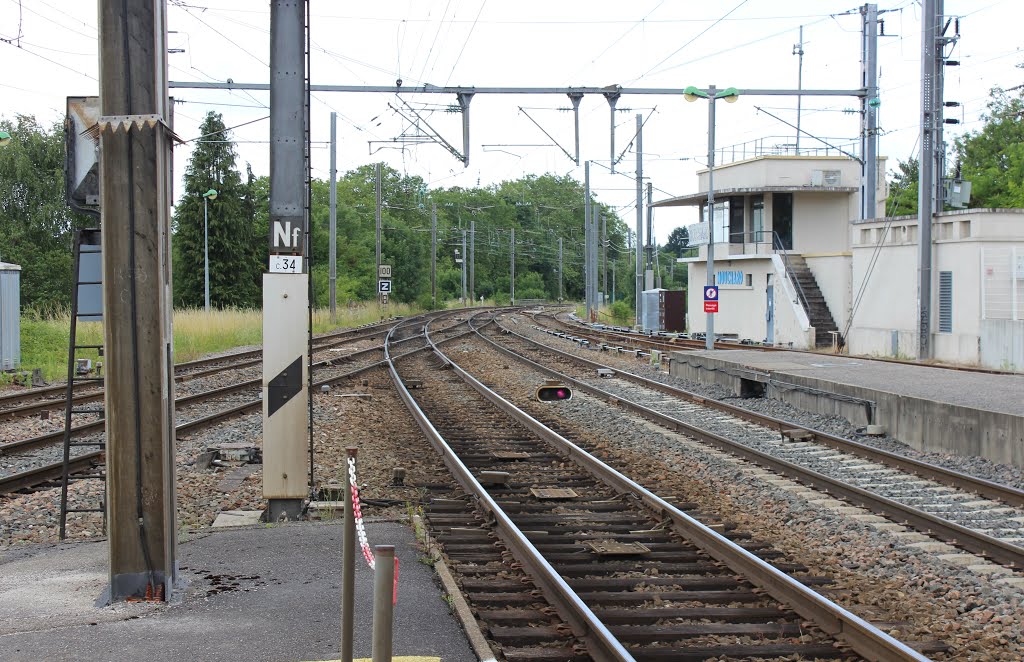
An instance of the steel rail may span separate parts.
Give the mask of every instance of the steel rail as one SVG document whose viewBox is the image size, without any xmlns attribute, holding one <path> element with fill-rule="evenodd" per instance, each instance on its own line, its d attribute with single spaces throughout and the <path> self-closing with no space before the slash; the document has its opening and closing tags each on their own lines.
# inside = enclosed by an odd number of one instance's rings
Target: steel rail
<svg viewBox="0 0 1024 662">
<path fill-rule="evenodd" d="M 262 398 L 241 403 L 236 406 L 175 426 L 175 435 L 189 434 L 236 416 L 262 409 Z M 0 494 L 34 486 L 49 479 L 45 470 L 56 468 L 56 477 L 61 478 L 63 463 L 58 463 L 28 470 L 0 478 Z M 318 388 L 325 385 L 332 385 L 373 369 L 386 366 L 385 360 L 381 360 L 326 379 L 314 382 L 313 387 Z M 96 451 L 72 457 L 72 466 L 87 459 L 93 460 L 103 455 L 103 451 Z M 382 348 L 373 348 L 362 352 L 379 351 Z M 10 485 L 19 485 L 16 487 L 7 487 Z"/>
<path fill-rule="evenodd" d="M 854 651 L 868 659 L 890 661 L 903 660 L 924 661 L 928 658 L 804 585 L 683 512 L 675 506 L 617 471 L 519 409 L 476 379 L 435 347 L 435 353 L 450 365 L 457 375 L 495 406 L 556 447 L 565 455 L 581 464 L 596 477 L 624 494 L 632 495 L 664 518 L 668 519 L 679 534 L 734 571 L 742 574 L 751 582 L 834 636 L 842 637 Z M 422 430 L 433 429 L 428 420 Z"/>
<path fill-rule="evenodd" d="M 1000 540 L 863 489 L 748 447 L 742 444 L 603 390 L 530 360 L 504 347 L 479 334 L 481 338 L 503 353 L 539 371 L 566 382 L 577 388 L 614 404 L 618 404 L 670 429 L 684 431 L 691 436 L 728 452 L 796 479 L 801 482 L 861 505 L 890 518 L 910 524 L 913 528 L 960 547 L 1013 567 L 1024 567 L 1024 548 Z M 576 360 L 580 358 L 569 355 Z"/>
<path fill-rule="evenodd" d="M 386 351 L 386 361 L 398 394 L 420 428 L 459 484 L 477 500 L 479 507 L 493 517 L 499 535 L 519 562 L 523 564 L 547 595 L 553 599 L 554 605 L 559 614 L 572 628 L 575 635 L 586 642 L 592 657 L 599 661 L 630 661 L 634 659 L 627 650 L 576 594 L 481 485 L 457 456 L 418 405 L 405 386 L 394 364 L 398 357 L 393 357 Z M 442 360 L 457 370 L 461 370 L 442 354 L 427 334 L 428 346 L 424 348 L 434 351 Z M 387 348 L 391 333 L 385 343 Z"/>
<path fill-rule="evenodd" d="M 33 487 L 54 480 L 62 479 L 63 473 L 63 461 L 8 475 L 0 478 L 0 494 L 5 494 Z M 70 464 L 72 473 L 90 467 L 102 459 L 103 451 L 95 451 L 73 457 Z"/>
<path fill-rule="evenodd" d="M 261 387 L 262 378 L 256 378 L 204 392 L 176 398 L 175 407 L 197 403 L 249 389 Z M 0 444 L 0 456 L 14 452 L 19 452 L 47 445 L 63 438 L 64 428 L 56 431 L 35 437 Z M 313 364 L 314 369 L 334 366 L 334 362 L 341 361 L 357 356 L 377 351 L 382 351 L 382 345 L 357 351 L 345 356 L 317 362 Z M 71 436 L 78 436 L 85 433 L 94 432 L 104 427 L 105 423 L 105 417 L 100 419 L 71 428 Z M 316 382 L 313 387 L 319 387 L 329 382 Z"/>
<path fill-rule="evenodd" d="M 35 399 L 51 394 L 65 394 L 66 384 L 59 385 L 42 387 L 14 393 L 0 395 L 0 418 L 12 415 L 24 415 L 32 412 L 27 407 L 19 408 L 4 408 L 10 405 Z M 262 350 L 246 350 L 215 357 L 211 357 L 175 364 L 175 370 L 190 370 L 227 361 L 262 355 Z M 385 329 L 371 329 L 372 325 L 365 325 L 336 332 L 332 332 L 315 337 L 314 342 L 326 340 L 334 341 L 338 338 L 351 334 L 369 331 L 368 336 L 385 331 Z M 201 372 L 175 376 L 176 382 L 256 364 L 258 360 L 250 363 L 228 365 Z M 67 401 L 63 398 L 28 406 L 35 407 L 35 411 L 54 408 L 53 405 L 62 405 Z M 317 346 L 313 349 L 327 349 L 354 339 L 345 337 L 341 342 L 333 342 Z M 100 382 L 81 382 L 72 386 L 76 390 L 84 390 Z M 91 402 L 94 397 L 102 397 L 102 389 L 96 393 L 83 396 L 87 400 L 75 400 L 79 402 Z M 377 325 L 394 324 L 394 317 Z"/>
<path fill-rule="evenodd" d="M 762 414 L 660 382 L 614 367 L 598 363 L 541 343 L 517 333 L 498 323 L 501 328 L 524 341 L 565 358 L 597 368 L 609 368 L 628 380 L 673 396 L 712 408 L 780 432 L 787 430 L 798 430 L 810 433 L 814 441 L 837 450 L 855 454 L 877 462 L 889 465 L 950 486 L 971 491 L 985 497 L 1000 500 L 1010 505 L 1024 507 L 1024 490 L 967 474 L 881 449 L 808 426 Z"/>
</svg>

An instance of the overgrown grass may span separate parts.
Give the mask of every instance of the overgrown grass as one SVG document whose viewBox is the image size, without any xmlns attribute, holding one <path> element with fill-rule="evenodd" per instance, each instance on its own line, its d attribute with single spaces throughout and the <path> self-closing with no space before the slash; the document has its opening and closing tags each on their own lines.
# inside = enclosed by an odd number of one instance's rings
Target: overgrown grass
<svg viewBox="0 0 1024 662">
<path fill-rule="evenodd" d="M 207 313 L 201 309 L 175 310 L 173 323 L 175 361 L 181 363 L 240 346 L 258 345 L 262 344 L 262 312 L 257 310 L 218 310 Z M 67 375 L 67 362 L 70 331 L 70 312 L 65 310 L 43 315 L 33 311 L 23 313 L 21 323 L 22 370 L 41 369 L 46 380 L 64 380 Z M 378 321 L 384 316 L 405 316 L 415 313 L 411 306 L 403 304 L 391 304 L 385 309 L 372 302 L 338 307 L 336 321 L 332 321 L 328 309 L 314 311 L 313 324 L 314 333 L 323 333 L 334 329 L 351 327 Z M 99 345 L 103 343 L 102 323 L 78 323 L 78 345 Z M 75 357 L 103 361 L 96 350 L 80 350 Z M 303 320 L 295 323 L 304 328 Z"/>
</svg>

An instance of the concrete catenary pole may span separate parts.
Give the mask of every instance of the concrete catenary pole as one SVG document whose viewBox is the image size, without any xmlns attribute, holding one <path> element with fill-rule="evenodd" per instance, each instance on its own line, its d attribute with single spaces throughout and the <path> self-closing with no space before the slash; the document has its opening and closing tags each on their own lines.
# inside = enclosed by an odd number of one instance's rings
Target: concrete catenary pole
<svg viewBox="0 0 1024 662">
<path fill-rule="evenodd" d="M 559 237 L 559 256 L 558 279 L 558 300 L 560 304 L 563 299 L 563 276 L 564 272 L 563 259 L 563 238 Z"/>
<path fill-rule="evenodd" d="M 593 304 L 590 288 L 590 278 L 592 267 L 590 263 L 590 239 L 591 225 L 590 221 L 591 211 L 590 188 L 590 160 L 584 162 L 585 180 L 584 185 L 585 191 L 584 214 L 584 276 L 586 317 L 589 322 L 591 316 Z"/>
<path fill-rule="evenodd" d="M 102 234 L 103 272 L 120 276 L 104 278 L 104 336 L 107 376 L 105 395 L 107 481 L 106 486 L 110 595 L 112 602 L 149 595 L 157 599 L 167 599 L 176 577 L 173 354 L 170 242 L 171 117 L 166 76 L 166 3 L 162 0 L 128 0 L 99 3 L 100 86 L 101 115 L 108 119 L 99 125 L 100 157 L 100 196 L 105 230 Z"/>
<path fill-rule="evenodd" d="M 467 231 L 462 229 L 462 251 L 461 255 L 462 263 L 462 304 L 465 308 L 467 304 L 467 264 L 468 260 L 467 249 Z"/>
<path fill-rule="evenodd" d="M 601 223 L 601 257 L 602 267 L 601 271 L 602 277 L 602 289 L 604 298 L 608 299 L 608 268 L 607 245 L 607 215 L 603 215 L 599 213 L 598 217 Z"/>
<path fill-rule="evenodd" d="M 935 85 L 940 16 L 939 11 L 939 0 L 923 0 L 922 16 L 921 79 L 921 130 L 919 168 L 919 256 L 918 301 L 918 358 L 922 360 L 931 358 L 932 246 L 932 223 L 934 192 L 936 133 L 936 108 Z"/>
<path fill-rule="evenodd" d="M 295 271 L 265 273 L 263 281 L 263 495 L 268 501 L 267 520 L 296 519 L 300 516 L 310 477 L 305 460 L 309 449 L 308 425 L 310 421 L 308 379 L 309 288 L 308 269 L 304 253 L 308 224 L 307 156 L 305 30 L 305 3 L 288 0 L 272 0 L 271 5 L 270 57 L 270 175 L 270 254 L 272 266 L 280 255 L 289 256 L 288 263 L 302 267 Z M 308 320 L 305 329 L 295 327 L 298 319 Z"/>
<path fill-rule="evenodd" d="M 330 242 L 329 249 L 329 279 L 330 301 L 330 313 L 332 322 L 336 320 L 337 267 L 337 166 L 336 162 L 337 152 L 337 113 L 332 111 L 330 126 L 331 145 L 330 162 L 329 225 Z"/>
<path fill-rule="evenodd" d="M 382 234 L 382 208 L 383 204 L 382 193 L 382 164 L 378 162 L 376 166 L 375 203 L 375 232 L 376 268 L 375 279 L 379 277 L 382 260 L 381 244 Z"/>
<path fill-rule="evenodd" d="M 653 289 L 655 284 L 654 282 L 653 245 L 654 236 L 653 231 L 653 187 L 650 181 L 647 185 L 646 230 L 647 234 L 645 251 L 646 255 L 645 276 L 645 287 L 648 289 Z"/>
<path fill-rule="evenodd" d="M 803 49 L 804 44 L 803 39 L 803 26 L 799 26 L 799 43 L 793 46 L 793 54 L 798 55 L 798 79 L 797 110 L 796 125 L 795 154 L 799 156 L 801 131 L 802 107 L 802 74 L 804 50 Z"/>
<path fill-rule="evenodd" d="M 638 113 L 636 117 L 636 145 L 637 149 L 636 162 L 636 235 L 635 258 L 635 321 L 637 325 L 641 324 L 642 312 L 643 273 L 642 258 L 643 218 L 643 190 L 642 127 L 642 115 Z"/>
<path fill-rule="evenodd" d="M 470 296 L 474 304 L 476 303 L 475 282 L 475 220 L 470 220 L 470 234 L 469 238 L 470 244 L 469 251 L 469 258 L 470 262 L 469 267 L 469 290 Z"/>
<path fill-rule="evenodd" d="M 437 235 L 437 222 L 436 203 L 432 202 L 431 217 L 431 283 L 432 307 L 436 308 L 437 304 L 436 281 L 436 257 Z"/>
<path fill-rule="evenodd" d="M 877 47 L 878 37 L 878 15 L 877 4 L 865 4 L 861 10 L 863 17 L 863 27 L 862 80 L 867 95 L 861 99 L 862 123 L 862 146 L 863 162 L 861 219 L 869 219 L 877 217 L 878 160 L 877 150 L 878 144 L 878 118 L 879 100 Z"/>
<path fill-rule="evenodd" d="M 511 305 L 515 305 L 515 230 L 513 226 L 510 233 L 510 295 Z"/>
</svg>

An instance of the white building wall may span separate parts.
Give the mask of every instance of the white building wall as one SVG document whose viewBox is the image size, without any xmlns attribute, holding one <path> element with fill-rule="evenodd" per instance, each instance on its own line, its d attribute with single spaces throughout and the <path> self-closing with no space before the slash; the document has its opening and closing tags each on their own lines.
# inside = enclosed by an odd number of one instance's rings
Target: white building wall
<svg viewBox="0 0 1024 662">
<path fill-rule="evenodd" d="M 1024 210 L 966 210 L 939 214 L 933 224 L 933 302 L 931 319 L 933 356 L 940 360 L 999 368 L 999 364 L 1014 359 L 1014 348 L 1004 343 L 1015 341 L 1014 329 L 989 334 L 995 327 L 985 324 L 983 309 L 986 268 L 982 259 L 987 248 L 998 247 L 1004 249 L 1015 246 L 1024 255 Z M 916 218 L 895 220 L 886 232 L 884 222 L 876 220 L 852 225 L 852 291 L 856 308 L 853 325 L 847 340 L 851 354 L 896 355 L 909 358 L 917 355 L 917 328 L 918 230 Z M 952 271 L 952 332 L 939 332 L 939 272 Z M 871 264 L 879 240 L 885 234 L 873 268 Z M 893 332 L 897 346 L 893 352 Z M 985 337 L 990 346 L 983 347 Z"/>
<path fill-rule="evenodd" d="M 793 252 L 800 253 L 833 252 L 849 250 L 849 221 L 847 200 L 857 196 L 849 193 L 831 194 L 827 193 L 805 194 L 796 193 L 793 202 Z"/>
<path fill-rule="evenodd" d="M 793 286 L 786 278 L 781 259 L 777 256 L 759 256 L 752 259 L 715 259 L 715 272 L 738 271 L 743 273 L 744 285 L 719 284 L 719 312 L 715 316 L 715 330 L 717 334 L 725 334 L 740 340 L 764 341 L 767 336 L 767 287 L 770 274 L 774 290 L 774 340 L 776 344 L 803 349 L 812 348 L 814 335 L 803 310 L 799 307 Z M 689 284 L 687 306 L 688 313 L 687 328 L 690 333 L 705 333 L 707 314 L 703 312 L 703 285 L 706 281 L 706 263 L 701 261 L 687 263 Z M 750 275 L 751 286 L 746 285 L 746 275 Z"/>
</svg>

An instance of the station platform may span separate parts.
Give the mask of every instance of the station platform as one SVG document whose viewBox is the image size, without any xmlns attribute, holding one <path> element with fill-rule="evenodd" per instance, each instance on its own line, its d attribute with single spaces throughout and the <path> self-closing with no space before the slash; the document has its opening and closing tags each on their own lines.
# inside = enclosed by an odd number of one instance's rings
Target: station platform
<svg viewBox="0 0 1024 662">
<path fill-rule="evenodd" d="M 715 383 L 732 389 L 736 396 L 765 395 L 815 413 L 840 416 L 859 426 L 882 425 L 886 433 L 920 451 L 978 456 L 1000 463 L 1024 466 L 1024 375 L 974 372 L 837 355 L 783 351 L 735 350 L 671 352 L 670 373 L 677 377 L 703 383 Z"/>
<path fill-rule="evenodd" d="M 248 661 L 338 660 L 339 656 L 341 587 L 341 522 L 311 522 L 201 530 L 179 545 L 180 574 L 187 583 L 177 604 L 120 603 L 102 608 L 95 605 L 107 583 L 107 541 L 25 546 L 0 551 L 0 658 L 6 662 L 47 660 Z M 393 659 L 409 662 L 475 662 L 477 658 L 430 565 L 423 563 L 411 529 L 398 523 L 366 521 L 370 545 L 394 544 L 399 562 L 398 598 L 394 611 Z M 372 657 L 373 573 L 357 553 L 354 654 L 357 659 Z"/>
</svg>

